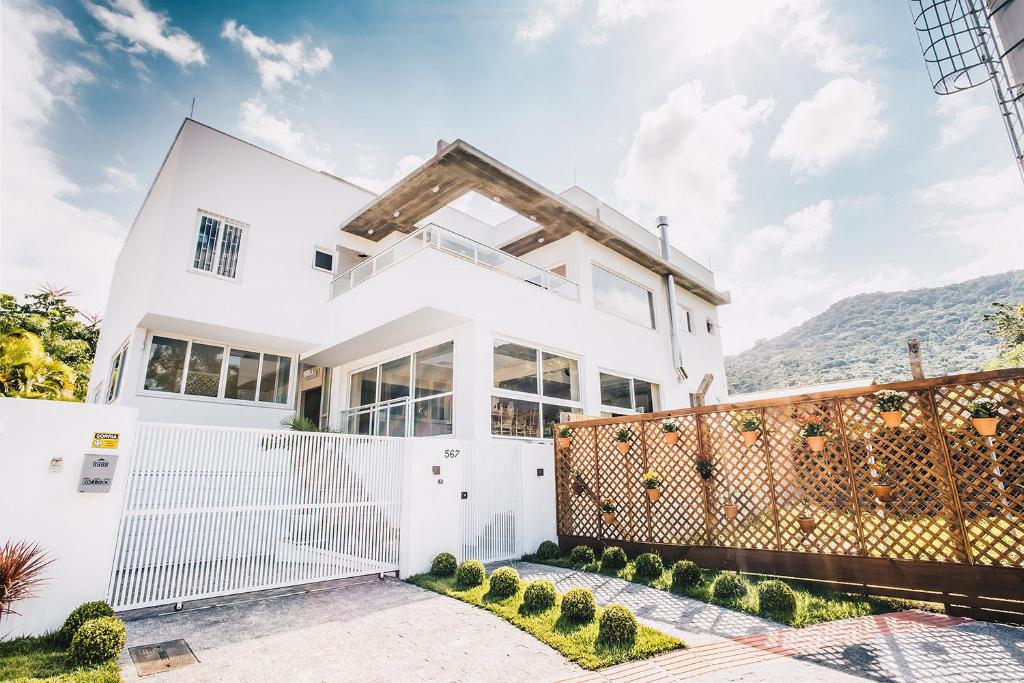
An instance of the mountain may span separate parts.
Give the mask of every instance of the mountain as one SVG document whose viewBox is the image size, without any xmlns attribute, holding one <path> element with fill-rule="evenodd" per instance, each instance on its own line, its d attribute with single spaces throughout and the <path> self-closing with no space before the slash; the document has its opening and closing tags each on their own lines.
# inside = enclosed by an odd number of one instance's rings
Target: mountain
<svg viewBox="0 0 1024 683">
<path fill-rule="evenodd" d="M 817 316 L 772 339 L 759 341 L 750 349 L 725 359 L 729 389 L 732 393 L 761 390 L 871 376 L 880 382 L 910 379 L 906 344 L 909 337 L 920 338 L 925 375 L 932 376 L 979 370 L 997 355 L 997 340 L 987 333 L 988 326 L 982 319 L 996 301 L 1015 303 L 1024 300 L 1024 270 L 1016 270 L 941 287 L 895 292 L 868 293 L 842 299 Z"/>
</svg>

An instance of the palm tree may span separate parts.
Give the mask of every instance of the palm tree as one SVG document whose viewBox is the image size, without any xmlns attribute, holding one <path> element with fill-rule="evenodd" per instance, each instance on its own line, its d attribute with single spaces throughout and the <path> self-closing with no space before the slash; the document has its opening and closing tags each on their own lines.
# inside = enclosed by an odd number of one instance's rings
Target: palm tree
<svg viewBox="0 0 1024 683">
<path fill-rule="evenodd" d="M 50 399 L 57 400 L 73 400 L 76 374 L 72 367 L 51 357 L 46 353 L 42 339 L 34 333 L 18 329 L 6 330 L 0 338 L 0 394 L 13 397 Z"/>
</svg>

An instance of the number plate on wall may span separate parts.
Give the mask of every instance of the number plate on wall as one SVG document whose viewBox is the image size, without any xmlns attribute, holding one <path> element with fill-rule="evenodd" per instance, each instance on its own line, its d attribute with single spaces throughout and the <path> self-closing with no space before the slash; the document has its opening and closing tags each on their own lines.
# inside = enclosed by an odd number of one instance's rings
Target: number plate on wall
<svg viewBox="0 0 1024 683">
<path fill-rule="evenodd" d="M 110 491 L 118 456 L 114 455 L 85 454 L 78 488 L 78 492 L 106 493 Z"/>
</svg>

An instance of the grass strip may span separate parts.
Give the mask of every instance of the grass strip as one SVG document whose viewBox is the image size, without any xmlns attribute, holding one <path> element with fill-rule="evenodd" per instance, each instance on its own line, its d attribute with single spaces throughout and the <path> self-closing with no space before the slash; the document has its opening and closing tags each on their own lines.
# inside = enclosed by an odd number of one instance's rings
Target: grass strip
<svg viewBox="0 0 1024 683">
<path fill-rule="evenodd" d="M 121 679 L 119 667 L 114 659 L 94 667 L 79 667 L 69 662 L 64 650 L 56 641 L 55 633 L 42 636 L 18 638 L 10 641 L 0 642 L 0 681 L 61 683 L 119 683 Z"/>
</svg>

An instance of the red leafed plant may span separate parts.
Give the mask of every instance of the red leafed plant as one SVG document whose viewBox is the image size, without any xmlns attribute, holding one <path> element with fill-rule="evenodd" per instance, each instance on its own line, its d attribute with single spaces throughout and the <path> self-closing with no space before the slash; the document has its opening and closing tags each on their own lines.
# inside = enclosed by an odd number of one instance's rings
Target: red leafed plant
<svg viewBox="0 0 1024 683">
<path fill-rule="evenodd" d="M 20 614 L 12 608 L 13 603 L 32 597 L 45 580 L 42 575 L 45 568 L 55 560 L 49 557 L 44 549 L 35 543 L 31 544 L 26 541 L 15 542 L 8 540 L 0 549 L 0 619 L 9 614 Z"/>
</svg>

